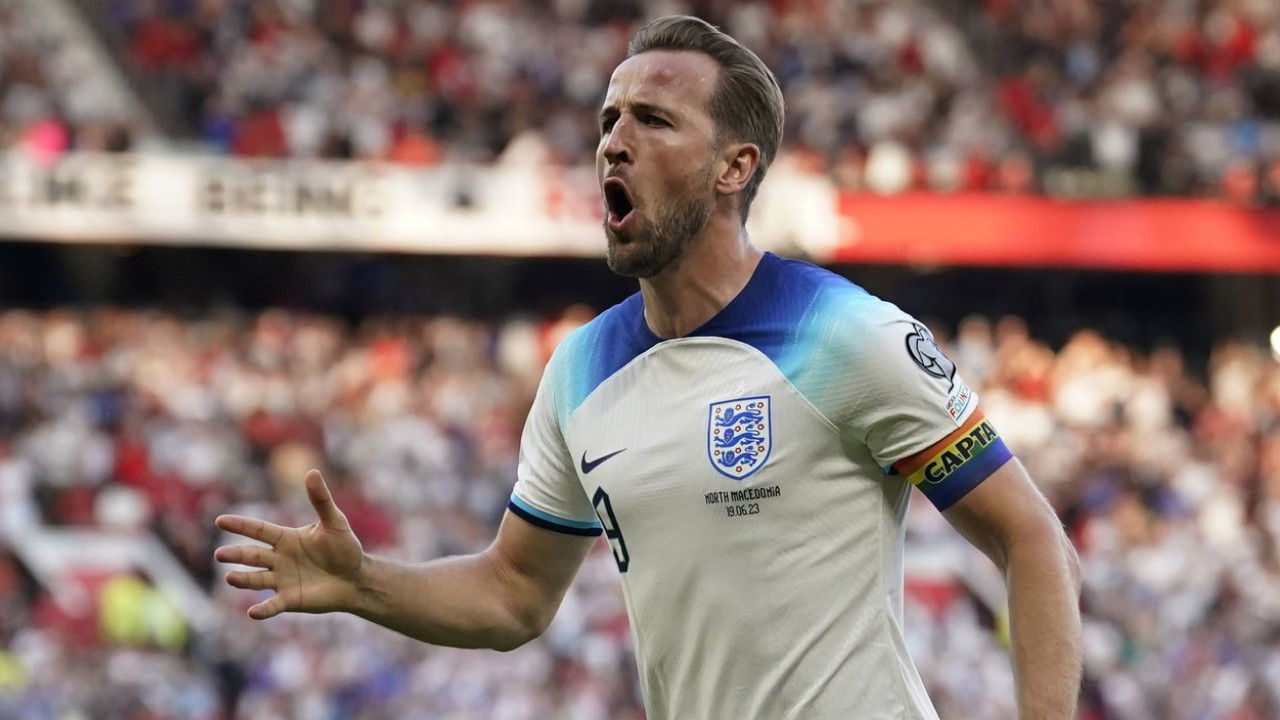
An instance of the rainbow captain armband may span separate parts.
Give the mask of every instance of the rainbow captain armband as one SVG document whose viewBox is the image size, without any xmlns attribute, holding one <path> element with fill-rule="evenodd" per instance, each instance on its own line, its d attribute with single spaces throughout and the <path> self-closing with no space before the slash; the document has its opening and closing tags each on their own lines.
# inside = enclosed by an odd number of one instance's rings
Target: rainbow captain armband
<svg viewBox="0 0 1280 720">
<path fill-rule="evenodd" d="M 975 411 L 961 427 L 934 445 L 893 465 L 893 469 L 920 489 L 939 510 L 945 510 L 1010 460 L 1013 456 L 990 422 L 981 412 Z"/>
</svg>

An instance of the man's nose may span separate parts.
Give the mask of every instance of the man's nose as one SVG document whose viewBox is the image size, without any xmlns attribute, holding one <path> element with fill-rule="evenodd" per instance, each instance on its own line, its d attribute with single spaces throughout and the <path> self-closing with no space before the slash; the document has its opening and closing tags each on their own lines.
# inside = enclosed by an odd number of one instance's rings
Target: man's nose
<svg viewBox="0 0 1280 720">
<path fill-rule="evenodd" d="M 633 162 L 634 154 L 630 140 L 631 123 L 628 118 L 622 117 L 617 120 L 606 137 L 602 147 L 602 153 L 606 162 L 610 166 L 615 166 L 619 164 Z"/>
</svg>

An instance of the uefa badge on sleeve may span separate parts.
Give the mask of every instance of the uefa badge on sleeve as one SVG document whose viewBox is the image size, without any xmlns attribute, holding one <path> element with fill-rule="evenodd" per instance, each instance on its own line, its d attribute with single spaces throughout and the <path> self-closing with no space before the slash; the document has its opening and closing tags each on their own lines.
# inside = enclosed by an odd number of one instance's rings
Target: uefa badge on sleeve
<svg viewBox="0 0 1280 720">
<path fill-rule="evenodd" d="M 708 456 L 713 467 L 722 474 L 739 481 L 758 471 L 765 463 L 771 451 L 771 426 L 770 396 L 758 396 L 715 402 L 710 405 L 707 434 Z"/>
</svg>

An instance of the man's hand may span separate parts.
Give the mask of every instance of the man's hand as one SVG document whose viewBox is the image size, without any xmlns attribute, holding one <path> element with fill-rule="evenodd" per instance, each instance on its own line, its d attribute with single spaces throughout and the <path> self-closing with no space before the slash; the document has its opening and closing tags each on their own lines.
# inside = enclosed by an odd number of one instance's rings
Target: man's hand
<svg viewBox="0 0 1280 720">
<path fill-rule="evenodd" d="M 319 471 L 311 469 L 305 477 L 306 493 L 318 516 L 318 522 L 299 528 L 287 528 L 258 519 L 232 515 L 219 515 L 214 524 L 220 529 L 266 543 L 268 547 L 256 545 L 232 545 L 218 548 L 213 555 L 217 561 L 263 568 L 255 572 L 233 571 L 226 574 L 226 581 L 234 587 L 253 590 L 275 590 L 274 596 L 249 608 L 248 616 L 261 621 L 286 611 L 316 613 L 350 610 L 354 604 L 363 566 L 364 556 L 361 544 L 333 499 Z"/>
<path fill-rule="evenodd" d="M 366 555 L 342 512 L 337 508 L 318 470 L 306 475 L 305 487 L 319 521 L 305 527 L 287 528 L 258 519 L 231 515 L 218 516 L 215 523 L 218 528 L 268 544 L 218 547 L 213 557 L 219 561 L 263 568 L 259 571 L 229 571 L 225 580 L 236 588 L 276 591 L 273 596 L 249 608 L 249 617 L 260 620 L 286 612 L 348 612 L 424 642 L 455 647 L 483 647 L 509 651 L 544 632 L 595 538 L 562 534 L 533 525 L 507 511 L 494 543 L 482 553 L 411 564 Z"/>
</svg>

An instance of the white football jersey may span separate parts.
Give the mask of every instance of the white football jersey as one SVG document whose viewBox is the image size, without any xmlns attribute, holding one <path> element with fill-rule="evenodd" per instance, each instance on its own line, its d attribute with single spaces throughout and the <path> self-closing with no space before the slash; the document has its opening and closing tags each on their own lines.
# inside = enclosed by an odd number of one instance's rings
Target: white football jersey
<svg viewBox="0 0 1280 720">
<path fill-rule="evenodd" d="M 902 623 L 903 519 L 913 483 L 944 509 L 1010 459 L 1009 452 L 977 409 L 978 401 L 924 327 L 894 306 L 815 266 L 766 254 L 745 289 L 715 317 L 687 337 L 663 341 L 647 327 L 638 293 L 566 338 L 548 365 L 523 435 L 518 480 L 508 507 L 536 525 L 571 534 L 606 534 L 621 573 L 649 720 L 864 720 L 937 718 L 905 647 Z"/>
</svg>

